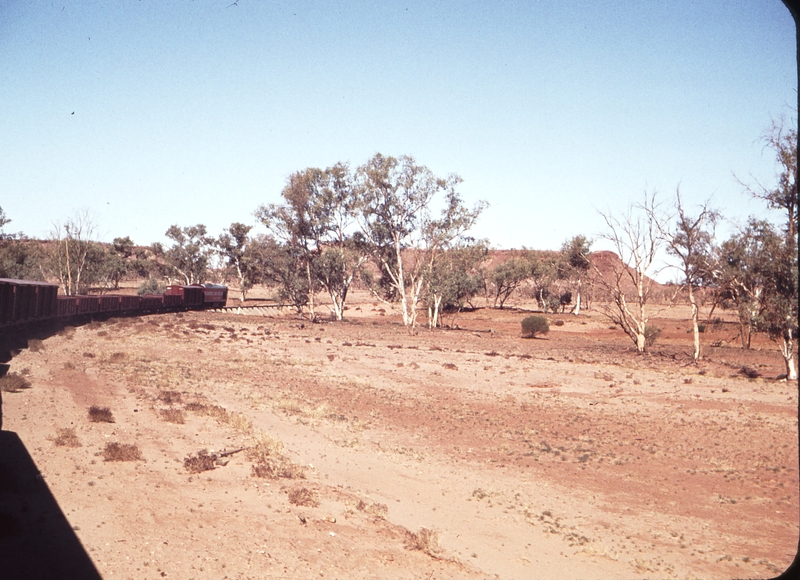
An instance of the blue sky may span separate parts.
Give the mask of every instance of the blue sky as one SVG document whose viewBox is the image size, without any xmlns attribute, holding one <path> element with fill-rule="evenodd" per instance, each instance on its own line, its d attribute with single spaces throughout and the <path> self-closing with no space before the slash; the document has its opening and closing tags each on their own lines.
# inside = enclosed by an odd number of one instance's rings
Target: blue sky
<svg viewBox="0 0 800 580">
<path fill-rule="evenodd" d="M 13 221 L 5 229 L 45 238 L 54 224 L 87 207 L 95 217 L 102 241 L 129 234 L 138 245 L 161 241 L 169 225 L 205 224 L 214 235 L 234 221 L 256 224 L 252 213 L 259 204 L 277 202 L 287 176 L 295 170 L 347 161 L 356 167 L 378 151 L 386 155 L 409 154 L 438 174 L 459 173 L 465 200 L 490 202 L 474 233 L 500 248 L 556 249 L 568 237 L 583 233 L 594 238 L 604 230 L 599 210 L 620 211 L 653 188 L 670 200 L 678 183 L 689 205 L 709 198 L 728 217 L 741 222 L 751 213 L 763 213 L 761 204 L 747 198 L 733 176 L 772 183 L 776 168 L 759 139 L 774 118 L 795 117 L 797 78 L 794 21 L 780 0 L 692 2 L 466 2 L 288 2 L 257 0 L 160 1 L 62 2 L 3 2 L 0 7 L 0 206 Z"/>
</svg>

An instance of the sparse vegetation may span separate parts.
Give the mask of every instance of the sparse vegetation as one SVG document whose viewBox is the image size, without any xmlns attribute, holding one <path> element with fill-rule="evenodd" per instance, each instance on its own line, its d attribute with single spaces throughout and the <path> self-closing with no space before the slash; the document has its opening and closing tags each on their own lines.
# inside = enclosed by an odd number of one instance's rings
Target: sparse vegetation
<svg viewBox="0 0 800 580">
<path fill-rule="evenodd" d="M 404 546 L 410 550 L 419 550 L 434 558 L 438 558 L 442 551 L 438 542 L 438 532 L 422 527 L 416 534 L 410 531 L 406 531 Z"/>
<path fill-rule="evenodd" d="M 41 352 L 44 348 L 44 344 L 42 340 L 36 339 L 28 339 L 28 350 L 32 352 Z"/>
<path fill-rule="evenodd" d="M 26 378 L 19 374 L 12 372 L 0 377 L 0 391 L 12 393 L 20 392 L 21 390 L 31 388 L 31 383 Z"/>
<path fill-rule="evenodd" d="M 105 445 L 102 454 L 105 462 L 121 462 L 143 460 L 143 457 L 140 450 L 136 444 L 123 444 L 116 442 L 110 442 Z"/>
<path fill-rule="evenodd" d="M 170 408 L 171 409 L 162 409 L 159 413 L 162 419 L 170 423 L 179 424 L 185 424 L 185 418 L 182 410 Z"/>
<path fill-rule="evenodd" d="M 80 447 L 81 443 L 77 436 L 74 428 L 62 428 L 57 431 L 56 437 L 50 438 L 56 446 L 67 447 Z"/>
<path fill-rule="evenodd" d="M 537 315 L 532 315 L 523 319 L 521 323 L 523 336 L 531 338 L 534 338 L 538 335 L 549 333 L 549 324 L 545 316 Z"/>
<path fill-rule="evenodd" d="M 283 447 L 280 442 L 266 435 L 261 435 L 254 446 L 246 450 L 246 458 L 253 463 L 251 471 L 251 475 L 258 478 L 277 479 L 281 478 L 290 479 L 305 479 L 305 473 L 304 468 L 291 462 L 282 452 Z"/>
<path fill-rule="evenodd" d="M 644 332 L 646 346 L 649 347 L 653 346 L 661 333 L 662 329 L 653 325 L 647 325 Z"/>
<path fill-rule="evenodd" d="M 187 456 L 184 460 L 184 468 L 190 473 L 199 473 L 215 469 L 215 465 L 216 457 L 209 454 L 207 450 L 200 450 L 194 455 Z"/>
<path fill-rule="evenodd" d="M 179 404 L 181 403 L 181 393 L 177 391 L 161 391 L 158 396 L 158 400 L 168 405 Z"/>
<path fill-rule="evenodd" d="M 93 422 L 99 422 L 114 423 L 115 421 L 112 411 L 107 407 L 91 406 L 88 412 L 90 421 Z"/>
<path fill-rule="evenodd" d="M 315 491 L 305 487 L 296 487 L 289 490 L 288 495 L 289 502 L 294 505 L 309 507 L 318 507 L 320 503 L 318 495 Z"/>
</svg>

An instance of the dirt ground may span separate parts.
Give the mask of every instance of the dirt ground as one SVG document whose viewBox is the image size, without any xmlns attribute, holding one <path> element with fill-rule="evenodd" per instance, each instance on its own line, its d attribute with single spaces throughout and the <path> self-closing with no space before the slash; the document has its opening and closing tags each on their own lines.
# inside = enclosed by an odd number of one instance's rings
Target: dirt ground
<svg viewBox="0 0 800 580">
<path fill-rule="evenodd" d="M 3 395 L 3 429 L 17 432 L 103 578 L 339 578 L 455 579 L 460 578 L 769 578 L 787 569 L 797 552 L 799 530 L 797 384 L 774 379 L 785 370 L 775 346 L 759 336 L 749 352 L 737 347 L 734 323 L 709 326 L 703 335 L 705 360 L 689 365 L 690 336 L 683 308 L 661 313 L 662 334 L 650 354 L 636 355 L 629 340 L 597 313 L 550 315 L 551 332 L 540 340 L 520 338 L 520 321 L 527 311 L 481 309 L 457 316 L 458 330 L 419 330 L 413 337 L 384 306 L 364 298 L 351 304 L 346 323 L 309 323 L 286 311 L 271 310 L 265 315 L 199 312 L 110 320 L 67 329 L 16 355 L 9 371 L 26 375 L 32 388 Z M 137 446 L 142 458 L 116 462 L 109 443 Z M 90 421 L 89 408 L 109 408 L 115 422 Z"/>
</svg>

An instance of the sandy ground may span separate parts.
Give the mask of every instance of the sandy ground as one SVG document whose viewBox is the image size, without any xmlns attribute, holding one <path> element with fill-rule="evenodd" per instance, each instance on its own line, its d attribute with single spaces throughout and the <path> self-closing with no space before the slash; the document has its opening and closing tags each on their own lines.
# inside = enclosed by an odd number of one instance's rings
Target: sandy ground
<svg viewBox="0 0 800 580">
<path fill-rule="evenodd" d="M 391 312 L 367 300 L 350 306 L 348 322 L 311 324 L 287 312 L 256 316 L 215 313 L 185 313 L 106 321 L 68 329 L 13 358 L 10 371 L 25 374 L 33 387 L 3 396 L 3 428 L 18 433 L 102 578 L 425 578 L 769 578 L 783 571 L 796 555 L 799 530 L 797 384 L 774 380 L 784 369 L 774 345 L 761 338 L 748 353 L 735 346 L 735 325 L 720 325 L 704 333 L 706 359 L 698 365 L 687 364 L 690 338 L 682 311 L 670 311 L 657 323 L 665 330 L 650 355 L 636 355 L 627 338 L 594 311 L 582 316 L 550 315 L 551 331 L 544 339 L 520 339 L 522 311 L 482 309 L 457 317 L 458 330 L 420 330 L 411 337 Z M 239 450 L 208 471 L 190 473 L 184 461 L 204 449 L 210 454 Z M 136 444 L 141 460 L 105 461 L 107 443 Z M 283 465 L 283 477 L 256 477 L 259 448 L 268 465 Z M 115 422 L 91 422 L 87 411 L 93 406 L 110 408 Z M 763 376 L 750 379 L 739 371 L 744 365 Z"/>
</svg>

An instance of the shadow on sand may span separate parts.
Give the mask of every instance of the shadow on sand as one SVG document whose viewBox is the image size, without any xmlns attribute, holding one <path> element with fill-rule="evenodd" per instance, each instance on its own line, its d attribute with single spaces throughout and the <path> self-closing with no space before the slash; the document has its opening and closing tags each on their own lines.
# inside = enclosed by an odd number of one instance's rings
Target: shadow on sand
<svg viewBox="0 0 800 580">
<path fill-rule="evenodd" d="M 22 441 L 16 433 L 8 431 L 0 431 L 0 578 L 7 580 L 20 580 L 79 579 L 100 580 L 101 576 L 70 525 L 44 480 Z"/>
</svg>

